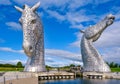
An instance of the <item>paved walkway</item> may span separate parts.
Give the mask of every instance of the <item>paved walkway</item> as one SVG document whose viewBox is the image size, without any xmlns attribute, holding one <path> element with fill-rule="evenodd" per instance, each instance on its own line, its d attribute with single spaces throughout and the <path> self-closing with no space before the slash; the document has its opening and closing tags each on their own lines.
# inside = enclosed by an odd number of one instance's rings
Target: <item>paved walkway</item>
<svg viewBox="0 0 120 84">
<path fill-rule="evenodd" d="M 38 84 L 38 79 L 36 78 L 22 78 L 24 79 L 19 79 L 7 81 L 5 84 Z M 0 83 L 0 84 L 4 84 L 5 83 Z"/>
</svg>

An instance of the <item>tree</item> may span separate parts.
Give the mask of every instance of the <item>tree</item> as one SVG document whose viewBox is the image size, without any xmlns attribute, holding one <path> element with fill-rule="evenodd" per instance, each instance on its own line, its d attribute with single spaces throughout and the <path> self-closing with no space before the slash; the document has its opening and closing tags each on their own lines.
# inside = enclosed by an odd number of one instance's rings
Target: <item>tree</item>
<svg viewBox="0 0 120 84">
<path fill-rule="evenodd" d="M 75 65 L 74 64 L 70 64 L 70 67 L 75 67 Z"/>
<path fill-rule="evenodd" d="M 110 68 L 114 68 L 114 62 L 111 62 L 110 64 Z"/>
<path fill-rule="evenodd" d="M 77 67 L 81 67 L 81 65 L 77 65 Z"/>
<path fill-rule="evenodd" d="M 111 65 L 107 62 L 105 63 L 109 66 Z"/>
<path fill-rule="evenodd" d="M 120 65 L 118 65 L 119 67 L 120 69 Z"/>
<path fill-rule="evenodd" d="M 114 64 L 114 68 L 118 68 L 119 65 L 116 63 Z"/>
<path fill-rule="evenodd" d="M 16 68 L 22 68 L 23 66 L 21 62 L 19 61 L 16 66 L 18 67 Z"/>
</svg>

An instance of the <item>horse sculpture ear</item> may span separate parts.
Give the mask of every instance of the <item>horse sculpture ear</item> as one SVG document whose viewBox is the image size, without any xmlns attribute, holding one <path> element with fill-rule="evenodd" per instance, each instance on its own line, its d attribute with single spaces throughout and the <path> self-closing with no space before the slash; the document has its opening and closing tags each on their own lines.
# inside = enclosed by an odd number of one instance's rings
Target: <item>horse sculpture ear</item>
<svg viewBox="0 0 120 84">
<path fill-rule="evenodd" d="M 38 2 L 38 3 L 34 5 L 34 6 L 30 9 L 34 11 L 40 6 L 40 2 Z"/>
<path fill-rule="evenodd" d="M 81 33 L 85 33 L 85 31 L 84 30 L 80 30 Z"/>
<path fill-rule="evenodd" d="M 17 6 L 13 6 L 20 12 L 23 12 L 23 9 Z"/>
</svg>

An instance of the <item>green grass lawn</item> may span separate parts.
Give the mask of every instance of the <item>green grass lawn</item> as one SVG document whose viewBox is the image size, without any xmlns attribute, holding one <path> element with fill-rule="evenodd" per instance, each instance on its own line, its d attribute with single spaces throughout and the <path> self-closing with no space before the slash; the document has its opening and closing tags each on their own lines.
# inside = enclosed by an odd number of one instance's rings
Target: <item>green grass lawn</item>
<svg viewBox="0 0 120 84">
<path fill-rule="evenodd" d="M 120 72 L 120 68 L 111 68 L 111 71 L 114 72 Z"/>
<path fill-rule="evenodd" d="M 24 68 L 18 68 L 6 67 L 0 67 L 0 71 L 2 72 L 3 71 L 23 71 Z"/>
<path fill-rule="evenodd" d="M 16 68 L 12 67 L 14 68 L 10 67 L 0 67 L 0 72 L 13 71 L 23 71 L 24 68 Z M 114 72 L 120 72 L 120 68 L 111 68 L 111 71 Z M 65 70 L 63 68 L 59 70 Z"/>
</svg>

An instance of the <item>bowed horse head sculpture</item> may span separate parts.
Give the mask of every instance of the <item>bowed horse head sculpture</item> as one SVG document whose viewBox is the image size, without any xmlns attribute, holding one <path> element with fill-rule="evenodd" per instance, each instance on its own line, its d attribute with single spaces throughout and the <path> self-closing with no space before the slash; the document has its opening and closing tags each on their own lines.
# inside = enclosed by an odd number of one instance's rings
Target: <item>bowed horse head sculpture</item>
<svg viewBox="0 0 120 84">
<path fill-rule="evenodd" d="M 99 38 L 104 30 L 110 25 L 112 24 L 115 18 L 112 14 L 109 15 L 104 18 L 106 19 L 104 19 L 100 22 L 95 25 L 88 28 L 84 31 L 81 31 L 83 34 L 81 41 L 81 52 L 83 61 L 84 71 L 90 71 L 105 72 L 110 72 L 110 68 L 109 67 L 104 61 L 101 56 L 93 45 L 92 42 L 95 42 L 98 38 L 99 40 Z"/>
<path fill-rule="evenodd" d="M 42 25 L 38 15 L 37 16 L 36 9 L 39 7 L 40 3 L 39 1 L 38 3 L 33 6 L 34 7 L 30 7 L 27 5 L 22 6 L 24 7 L 23 9 L 19 7 L 15 6 L 16 9 L 22 13 L 22 15 L 20 19 L 19 20 L 20 24 L 22 25 L 23 31 L 23 48 L 25 53 L 28 57 L 28 60 L 26 65 L 24 71 L 32 72 L 36 72 L 45 71 L 44 55 L 44 38 L 43 34 L 44 34 Z"/>
<path fill-rule="evenodd" d="M 40 24 L 39 25 L 40 22 L 37 15 L 36 16 L 35 10 L 39 7 L 40 3 L 37 4 L 31 8 L 27 5 L 24 5 L 24 10 L 16 6 L 14 7 L 23 14 L 22 15 L 22 16 L 19 20 L 20 23 L 22 24 L 24 36 L 23 43 L 23 48 L 25 52 L 28 56 L 32 57 L 35 52 L 35 45 L 36 45 L 38 41 L 40 36 L 40 32 L 38 32 Z"/>
</svg>

